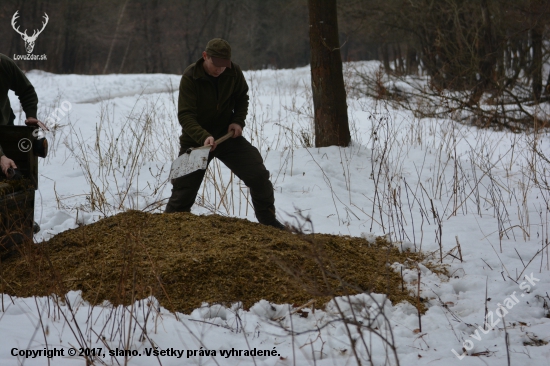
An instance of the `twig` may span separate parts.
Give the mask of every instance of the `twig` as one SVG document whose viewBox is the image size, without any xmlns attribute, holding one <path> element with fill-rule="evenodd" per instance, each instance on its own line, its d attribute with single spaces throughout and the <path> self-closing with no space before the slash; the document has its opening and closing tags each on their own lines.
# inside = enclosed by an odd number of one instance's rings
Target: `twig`
<svg viewBox="0 0 550 366">
<path fill-rule="evenodd" d="M 419 325 L 419 331 L 421 334 L 422 330 L 421 316 L 420 307 L 420 290 L 421 276 L 421 272 L 422 271 L 418 270 L 418 278 L 417 297 L 417 309 Z"/>
<path fill-rule="evenodd" d="M 480 259 L 492 270 L 493 270 L 491 266 L 482 258 Z"/>
<path fill-rule="evenodd" d="M 455 236 L 456 241 L 457 243 L 459 255 L 461 263 L 463 262 L 463 259 L 461 251 L 461 246 L 459 242 L 458 236 Z"/>
</svg>

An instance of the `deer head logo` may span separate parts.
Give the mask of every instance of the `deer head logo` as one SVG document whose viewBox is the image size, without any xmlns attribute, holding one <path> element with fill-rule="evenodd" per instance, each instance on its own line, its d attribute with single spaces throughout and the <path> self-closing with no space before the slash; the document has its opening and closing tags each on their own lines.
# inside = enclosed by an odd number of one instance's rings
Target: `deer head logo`
<svg viewBox="0 0 550 366">
<path fill-rule="evenodd" d="M 26 52 L 30 54 L 33 52 L 34 45 L 37 38 L 45 28 L 47 24 L 49 19 L 46 12 L 44 18 L 46 22 L 42 22 L 43 25 L 41 30 L 34 30 L 32 36 L 27 36 L 27 29 L 23 32 L 19 31 L 19 25 L 16 29 L 16 20 L 19 16 L 18 15 L 18 11 L 13 15 L 11 23 L 14 30 L 21 35 L 25 43 Z"/>
</svg>

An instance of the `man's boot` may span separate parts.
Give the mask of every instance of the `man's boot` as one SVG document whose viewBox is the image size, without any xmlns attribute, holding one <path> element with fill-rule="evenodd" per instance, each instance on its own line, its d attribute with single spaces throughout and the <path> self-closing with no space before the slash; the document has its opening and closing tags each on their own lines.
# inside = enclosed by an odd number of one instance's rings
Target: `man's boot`
<svg viewBox="0 0 550 366">
<path fill-rule="evenodd" d="M 256 212 L 256 216 L 259 222 L 260 223 L 264 225 L 273 227 L 282 230 L 287 230 L 287 227 L 279 221 L 277 219 L 274 212 L 274 209 L 269 209 L 271 210 L 263 211 L 259 216 Z"/>
<path fill-rule="evenodd" d="M 287 229 L 285 225 L 284 225 L 279 221 L 276 218 L 271 221 L 266 223 L 264 223 L 264 225 L 271 226 L 278 229 L 282 230 L 286 230 Z"/>
</svg>

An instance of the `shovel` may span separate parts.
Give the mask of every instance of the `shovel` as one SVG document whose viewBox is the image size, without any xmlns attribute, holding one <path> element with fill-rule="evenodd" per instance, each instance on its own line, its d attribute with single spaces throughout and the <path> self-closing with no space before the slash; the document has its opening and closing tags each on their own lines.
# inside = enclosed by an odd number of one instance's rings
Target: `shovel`
<svg viewBox="0 0 550 366">
<path fill-rule="evenodd" d="M 202 169 L 202 170 L 206 169 L 208 162 L 208 158 L 211 146 L 203 146 L 196 148 L 189 148 L 185 153 L 181 155 L 172 163 L 171 167 L 170 178 L 171 182 L 176 179 L 189 174 L 195 171 Z M 222 137 L 215 141 L 216 146 L 217 145 L 234 136 L 234 131 L 232 130 Z"/>
</svg>

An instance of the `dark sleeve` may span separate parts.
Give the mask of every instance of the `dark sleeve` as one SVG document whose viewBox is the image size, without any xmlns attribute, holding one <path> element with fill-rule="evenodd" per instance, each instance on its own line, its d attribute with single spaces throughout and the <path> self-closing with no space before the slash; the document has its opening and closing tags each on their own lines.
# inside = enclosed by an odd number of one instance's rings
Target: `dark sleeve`
<svg viewBox="0 0 550 366">
<path fill-rule="evenodd" d="M 237 80 L 235 88 L 234 96 L 235 100 L 235 104 L 233 117 L 231 123 L 236 123 L 245 128 L 245 121 L 247 114 L 249 102 L 248 89 L 249 91 L 248 85 L 240 68 L 236 65 L 237 76 Z"/>
<path fill-rule="evenodd" d="M 178 103 L 178 119 L 182 127 L 184 133 L 188 135 L 199 144 L 202 146 L 204 142 L 211 134 L 200 126 L 197 119 L 197 93 L 195 89 L 195 86 L 190 76 L 183 75 L 180 84 Z"/>
<path fill-rule="evenodd" d="M 32 117 L 36 118 L 37 114 L 37 110 L 38 98 L 34 88 L 26 76 L 17 66 L 13 60 L 4 58 L 1 62 L 6 69 L 7 73 L 9 76 L 9 89 L 13 90 L 19 99 L 27 118 Z"/>
</svg>

